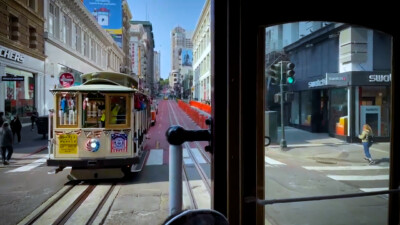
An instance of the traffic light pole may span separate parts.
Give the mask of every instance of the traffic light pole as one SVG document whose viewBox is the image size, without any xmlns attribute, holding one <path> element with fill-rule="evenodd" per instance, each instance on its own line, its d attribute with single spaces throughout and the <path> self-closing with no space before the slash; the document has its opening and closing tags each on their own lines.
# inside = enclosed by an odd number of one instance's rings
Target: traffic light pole
<svg viewBox="0 0 400 225">
<path fill-rule="evenodd" d="M 282 150 L 287 147 L 286 141 L 285 139 L 284 122 L 284 112 L 283 114 L 284 107 L 284 103 L 283 96 L 284 98 L 283 91 L 283 64 L 281 60 L 281 72 L 280 87 L 280 91 L 281 97 L 280 95 L 281 111 L 281 122 L 282 138 L 280 142 L 280 146 Z"/>
</svg>

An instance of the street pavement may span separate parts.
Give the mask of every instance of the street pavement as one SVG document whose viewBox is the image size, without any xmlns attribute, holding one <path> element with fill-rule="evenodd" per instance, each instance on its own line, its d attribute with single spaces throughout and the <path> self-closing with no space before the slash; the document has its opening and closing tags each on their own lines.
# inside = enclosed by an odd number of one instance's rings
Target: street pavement
<svg viewBox="0 0 400 225">
<path fill-rule="evenodd" d="M 159 112 L 155 126 L 150 128 L 146 148 L 149 152 L 160 148 L 164 150 L 162 157 L 163 159 L 160 165 L 146 165 L 143 171 L 134 176 L 133 180 L 125 182 L 121 182 L 121 188 L 118 193 L 107 217 L 104 224 L 119 224 L 123 223 L 140 224 L 160 224 L 168 215 L 168 144 L 165 137 L 165 131 L 169 126 L 170 122 L 168 106 L 168 101 L 160 101 L 159 108 Z M 288 148 L 284 151 L 281 150 L 279 145 L 271 145 L 265 148 L 265 155 L 279 161 L 284 162 L 291 158 L 297 160 L 305 165 L 326 164 L 330 164 L 350 166 L 365 165 L 368 163 L 363 159 L 364 155 L 361 143 L 347 143 L 338 139 L 330 137 L 326 134 L 322 133 L 312 133 L 302 130 L 290 127 L 285 127 L 285 131 Z M 14 153 L 13 158 L 23 158 L 35 153 L 47 154 L 47 138 L 43 140 L 43 135 L 37 134 L 36 127 L 32 132 L 30 124 L 23 124 L 22 136 L 22 140 L 20 144 L 14 144 Z M 386 142 L 384 143 L 375 143 L 370 149 L 372 157 L 377 161 L 377 165 L 388 165 L 389 161 L 390 143 Z M 188 128 L 186 129 L 198 129 L 198 127 L 188 116 L 184 121 Z M 278 131 L 278 140 L 281 140 L 280 131 Z M 173 107 L 178 107 L 175 101 Z M 132 181 L 137 184 L 131 184 Z"/>
<path fill-rule="evenodd" d="M 331 137 L 326 133 L 313 133 L 291 127 L 285 127 L 285 138 L 288 146 L 283 152 L 280 148 L 279 144 L 271 145 L 265 148 L 267 156 L 271 151 L 275 154 L 283 155 L 300 159 L 311 159 L 319 163 L 332 164 L 346 164 L 348 165 L 361 163 L 365 164 L 363 147 L 361 143 L 350 143 Z M 372 157 L 376 162 L 378 164 L 383 164 L 385 165 L 389 163 L 390 147 L 390 142 L 381 142 L 375 143 L 370 147 L 370 152 Z M 279 128 L 278 133 L 278 141 L 281 140 L 281 131 Z"/>
</svg>

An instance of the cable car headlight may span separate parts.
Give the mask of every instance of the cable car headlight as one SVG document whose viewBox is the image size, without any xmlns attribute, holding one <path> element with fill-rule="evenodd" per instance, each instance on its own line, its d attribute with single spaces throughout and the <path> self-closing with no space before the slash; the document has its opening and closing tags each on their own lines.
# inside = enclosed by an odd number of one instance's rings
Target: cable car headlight
<svg viewBox="0 0 400 225">
<path fill-rule="evenodd" d="M 86 143 L 86 150 L 90 151 L 91 152 L 97 152 L 99 150 L 100 146 L 100 141 L 98 139 L 92 138 L 93 139 L 89 139 Z"/>
</svg>

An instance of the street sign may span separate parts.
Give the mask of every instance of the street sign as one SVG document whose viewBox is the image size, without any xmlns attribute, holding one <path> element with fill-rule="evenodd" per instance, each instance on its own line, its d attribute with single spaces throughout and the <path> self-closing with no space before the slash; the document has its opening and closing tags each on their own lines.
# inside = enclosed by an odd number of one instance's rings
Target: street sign
<svg viewBox="0 0 400 225">
<path fill-rule="evenodd" d="M 6 75 L 8 76 L 2 76 L 2 81 L 24 81 L 24 76 L 12 76 Z"/>
<path fill-rule="evenodd" d="M 69 87 L 73 85 L 74 83 L 74 76 L 70 73 L 63 73 L 62 75 L 61 73 L 59 80 L 60 84 L 64 87 Z"/>
</svg>

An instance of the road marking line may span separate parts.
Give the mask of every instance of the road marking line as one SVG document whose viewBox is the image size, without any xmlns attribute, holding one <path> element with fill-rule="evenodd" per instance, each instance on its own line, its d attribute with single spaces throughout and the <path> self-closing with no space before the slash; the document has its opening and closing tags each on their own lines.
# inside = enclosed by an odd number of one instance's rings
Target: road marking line
<svg viewBox="0 0 400 225">
<path fill-rule="evenodd" d="M 382 191 L 386 191 L 389 190 L 387 186 L 386 188 L 360 188 L 361 191 L 368 192 Z"/>
<path fill-rule="evenodd" d="M 272 165 L 287 165 L 283 163 L 270 158 L 266 156 L 265 157 L 265 162 Z"/>
<path fill-rule="evenodd" d="M 45 158 L 41 158 L 43 159 L 39 159 L 27 165 L 17 168 L 13 170 L 8 171 L 5 173 L 20 172 L 24 172 L 29 171 L 45 163 L 47 159 Z"/>
<path fill-rule="evenodd" d="M 315 166 L 304 166 L 303 168 L 307 169 L 308 170 L 327 170 L 331 171 L 342 170 L 367 170 L 384 169 L 389 169 L 388 165 L 383 167 L 379 166 L 319 166 L 321 167 Z"/>
<path fill-rule="evenodd" d="M 146 165 L 163 165 L 163 149 L 151 149 L 147 160 Z"/>
<path fill-rule="evenodd" d="M 378 180 L 389 180 L 389 175 L 377 175 L 373 176 L 369 175 L 360 176 L 348 175 L 326 175 L 329 177 L 335 180 L 348 181 L 361 181 Z"/>
</svg>

